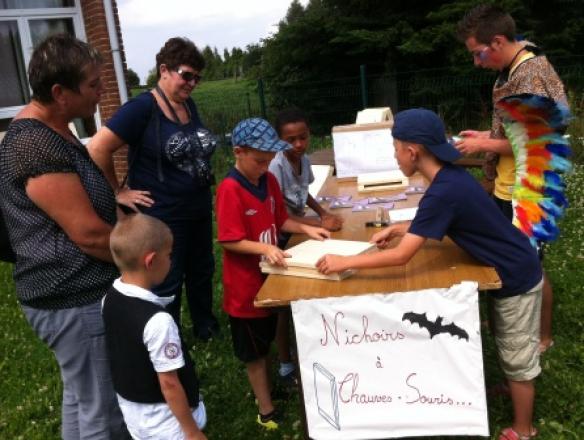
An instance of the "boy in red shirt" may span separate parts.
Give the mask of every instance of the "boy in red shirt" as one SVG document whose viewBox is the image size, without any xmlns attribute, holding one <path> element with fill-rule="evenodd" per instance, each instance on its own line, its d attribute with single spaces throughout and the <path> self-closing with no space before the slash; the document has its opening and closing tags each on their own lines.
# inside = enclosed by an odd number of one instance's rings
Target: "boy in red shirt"
<svg viewBox="0 0 584 440">
<path fill-rule="evenodd" d="M 253 302 L 266 277 L 260 271 L 259 263 L 263 259 L 272 264 L 285 266 L 286 252 L 277 247 L 278 232 L 303 233 L 314 239 L 322 240 L 331 236 L 327 230 L 300 223 L 289 218 L 277 180 L 267 169 L 276 152 L 291 148 L 289 144 L 280 140 L 277 134 L 267 121 L 259 118 L 242 120 L 234 129 L 232 135 L 236 164 L 218 187 L 216 205 L 218 224 L 218 239 L 224 250 L 223 267 L 224 296 L 223 307 L 229 316 L 235 356 L 246 364 L 247 374 L 259 407 L 257 423 L 270 430 L 278 428 L 278 419 L 270 395 L 268 355 L 275 333 L 277 316 L 268 310 L 255 308 Z"/>
</svg>

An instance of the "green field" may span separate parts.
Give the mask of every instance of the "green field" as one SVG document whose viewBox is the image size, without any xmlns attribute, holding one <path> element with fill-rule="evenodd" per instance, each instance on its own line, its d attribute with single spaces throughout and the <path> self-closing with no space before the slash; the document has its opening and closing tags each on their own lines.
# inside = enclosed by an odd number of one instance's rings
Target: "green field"
<svg viewBox="0 0 584 440">
<path fill-rule="evenodd" d="M 535 417 L 541 440 L 576 440 L 584 438 L 584 382 L 582 372 L 584 361 L 584 309 L 582 305 L 584 293 L 584 196 L 581 189 L 584 185 L 584 167 L 579 165 L 569 179 L 568 193 L 571 204 L 563 221 L 561 238 L 549 247 L 546 256 L 546 269 L 551 278 L 555 293 L 555 345 L 542 360 L 543 373 L 537 381 L 537 396 Z M 10 265 L 0 263 L 0 388 L 0 439 L 50 440 L 59 438 L 61 388 L 57 366 L 50 352 L 36 338 L 25 321 L 15 298 Z M 233 357 L 226 317 L 219 307 L 222 293 L 220 251 L 216 246 L 217 270 L 215 278 L 215 306 L 223 328 L 223 337 L 208 343 L 196 343 L 190 336 L 190 323 L 185 315 L 185 334 L 198 368 L 209 416 L 207 434 L 210 439 L 302 439 L 297 396 L 293 395 L 288 401 L 280 400 L 276 402 L 285 412 L 285 421 L 279 433 L 266 433 L 253 422 L 256 414 L 254 401 L 243 366 Z M 511 402 L 503 397 L 488 397 L 489 417 L 492 438 L 511 421 Z M 486 386 L 498 383 L 501 378 L 496 362 L 492 340 L 486 333 L 484 338 Z M 224 172 L 231 162 L 229 151 L 222 151 L 215 156 L 215 165 Z"/>
<path fill-rule="evenodd" d="M 207 127 L 223 141 L 223 135 L 230 132 L 239 121 L 248 117 L 261 116 L 261 109 L 259 97 L 257 91 L 257 82 L 253 80 L 240 80 L 226 79 L 213 81 L 202 81 L 194 91 L 192 95 L 197 105 L 201 118 Z M 146 89 L 132 89 L 132 97 Z"/>
<path fill-rule="evenodd" d="M 195 96 L 200 93 L 203 94 L 211 92 L 224 93 L 238 92 L 252 90 L 256 90 L 256 80 L 234 79 L 225 79 L 223 80 L 218 80 L 208 81 L 204 80 L 199 84 L 197 86 L 193 94 Z M 132 90 L 132 96 L 134 96 L 141 91 L 146 90 L 145 86 L 138 88 Z"/>
</svg>

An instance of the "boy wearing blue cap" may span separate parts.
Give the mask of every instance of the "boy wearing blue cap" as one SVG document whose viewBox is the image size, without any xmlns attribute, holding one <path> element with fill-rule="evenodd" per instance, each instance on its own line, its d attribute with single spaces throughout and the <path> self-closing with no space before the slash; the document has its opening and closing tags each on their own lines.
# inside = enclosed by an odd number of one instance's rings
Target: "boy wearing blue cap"
<svg viewBox="0 0 584 440">
<path fill-rule="evenodd" d="M 270 391 L 268 354 L 275 335 L 277 315 L 267 310 L 255 308 L 253 302 L 265 278 L 258 265 L 262 259 L 272 264 L 285 266 L 286 253 L 276 246 L 279 232 L 303 233 L 315 239 L 322 240 L 329 237 L 330 233 L 323 228 L 306 225 L 288 218 L 286 207 L 277 180 L 267 169 L 276 152 L 290 148 L 289 144 L 280 140 L 276 132 L 267 121 L 259 118 L 242 120 L 233 130 L 232 140 L 236 163 L 218 187 L 216 205 L 218 225 L 218 240 L 224 249 L 223 264 L 223 282 L 224 286 L 223 307 L 229 316 L 235 356 L 245 363 L 249 381 L 255 395 L 259 409 L 257 423 L 270 430 L 278 429 L 278 417 L 271 399 Z"/>
<path fill-rule="evenodd" d="M 446 235 L 476 259 L 495 268 L 502 282 L 502 289 L 489 292 L 494 298 L 494 324 L 496 344 L 501 367 L 508 380 L 514 411 L 514 424 L 503 431 L 499 440 L 520 440 L 532 438 L 537 432 L 532 423 L 533 408 L 535 392 L 533 380 L 541 371 L 539 363 L 539 330 L 542 287 L 542 269 L 536 252 L 525 235 L 509 222 L 476 180 L 463 169 L 451 163 L 461 156 L 454 146 L 447 142 L 443 123 L 434 112 L 424 109 L 412 109 L 397 113 L 392 131 L 396 158 L 402 172 L 408 177 L 419 171 L 430 183 L 412 222 L 392 225 L 374 235 L 370 241 L 385 249 L 393 238 L 402 237 L 398 246 L 378 253 L 347 257 L 326 255 L 317 262 L 318 269 L 325 274 L 342 271 L 349 268 L 371 268 L 406 264 L 428 239 L 442 240 Z"/>
</svg>

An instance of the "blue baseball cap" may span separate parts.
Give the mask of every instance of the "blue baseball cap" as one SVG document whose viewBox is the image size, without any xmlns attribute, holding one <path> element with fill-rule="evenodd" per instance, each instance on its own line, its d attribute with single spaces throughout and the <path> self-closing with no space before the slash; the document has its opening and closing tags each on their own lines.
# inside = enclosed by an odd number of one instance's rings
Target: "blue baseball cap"
<svg viewBox="0 0 584 440">
<path fill-rule="evenodd" d="M 395 115 L 392 131 L 393 138 L 403 141 L 422 145 L 430 152 L 439 159 L 445 162 L 453 162 L 461 157 L 461 153 L 451 144 L 446 139 L 444 124 L 438 115 L 430 110 L 422 108 L 416 108 L 400 112 Z"/>
<path fill-rule="evenodd" d="M 245 146 L 262 151 L 271 152 L 277 152 L 286 150 L 291 148 L 292 146 L 286 142 L 280 140 L 278 134 L 270 124 L 266 120 L 259 118 L 251 118 L 240 121 L 234 129 L 232 133 L 231 141 L 233 146 Z"/>
</svg>

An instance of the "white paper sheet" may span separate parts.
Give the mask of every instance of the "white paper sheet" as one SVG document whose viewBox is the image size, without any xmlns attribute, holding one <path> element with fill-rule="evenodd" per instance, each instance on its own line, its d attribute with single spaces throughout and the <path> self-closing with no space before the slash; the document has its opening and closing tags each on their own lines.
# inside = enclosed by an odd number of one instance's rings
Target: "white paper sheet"
<svg viewBox="0 0 584 440">
<path fill-rule="evenodd" d="M 398 169 L 397 162 L 394 157 L 393 139 L 390 128 L 380 128 L 380 129 L 356 131 L 341 131 L 332 133 L 337 177 L 354 177 L 360 174 L 382 171 L 388 171 Z"/>
<path fill-rule="evenodd" d="M 331 175 L 332 171 L 332 167 L 329 165 L 312 165 L 311 167 L 315 180 L 309 186 L 309 194 L 315 199 L 327 178 Z"/>
<path fill-rule="evenodd" d="M 393 210 L 389 212 L 390 222 L 397 222 L 412 221 L 415 216 L 417 212 L 417 206 L 412 208 L 406 208 Z"/>
</svg>

